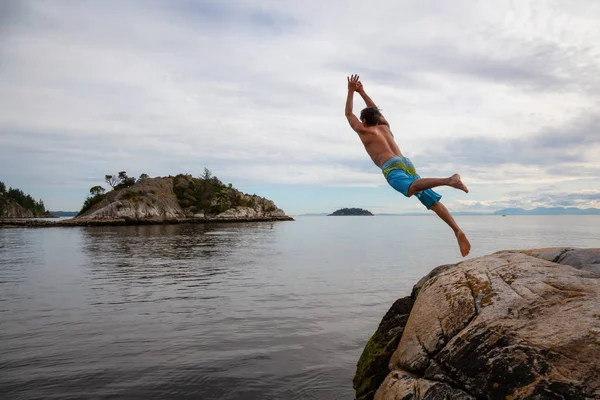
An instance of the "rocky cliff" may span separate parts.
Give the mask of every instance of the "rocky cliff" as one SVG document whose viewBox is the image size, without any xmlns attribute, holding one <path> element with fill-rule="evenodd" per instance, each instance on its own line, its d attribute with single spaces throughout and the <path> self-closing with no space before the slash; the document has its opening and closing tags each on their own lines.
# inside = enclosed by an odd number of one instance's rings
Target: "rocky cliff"
<svg viewBox="0 0 600 400">
<path fill-rule="evenodd" d="M 1 215 L 0 213 L 0 218 L 32 218 L 51 217 L 52 215 L 47 212 L 41 212 L 37 210 L 27 209 L 17 203 L 11 202 L 3 205 Z"/>
<path fill-rule="evenodd" d="M 148 178 L 139 181 L 132 186 L 109 192 L 99 201 L 76 217 L 76 220 L 114 220 L 119 219 L 142 220 L 154 220 L 159 221 L 189 219 L 244 220 L 261 219 L 291 219 L 270 200 L 254 195 L 248 195 L 221 184 L 213 184 L 210 188 L 194 187 L 202 183 L 198 179 L 183 175 L 175 177 Z"/>
<path fill-rule="evenodd" d="M 26 194 L 22 191 L 20 189 L 12 188 L 7 189 L 4 183 L 0 181 L 0 218 L 30 218 L 49 217 L 53 216 L 46 210 L 42 200 L 36 200 L 30 195 Z"/>
<path fill-rule="evenodd" d="M 506 251 L 452 265 L 440 266 L 418 282 L 410 296 L 398 300 L 388 312 L 362 354 L 354 381 L 357 399 L 366 400 L 511 399 L 600 399 L 600 249 L 581 249 L 562 248 L 522 251 Z"/>
</svg>

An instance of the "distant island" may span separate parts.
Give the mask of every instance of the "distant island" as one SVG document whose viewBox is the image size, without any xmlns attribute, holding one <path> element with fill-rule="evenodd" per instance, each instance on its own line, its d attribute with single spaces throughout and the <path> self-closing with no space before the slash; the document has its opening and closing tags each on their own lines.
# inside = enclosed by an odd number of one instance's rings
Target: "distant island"
<svg viewBox="0 0 600 400">
<path fill-rule="evenodd" d="M 538 207 L 532 210 L 528 210 L 521 208 L 507 208 L 500 210 L 494 212 L 493 214 L 500 215 L 600 215 L 600 209 L 594 208 L 588 208 L 584 209 L 573 207 L 566 208 L 564 207 Z"/>
<path fill-rule="evenodd" d="M 5 184 L 0 181 L 0 218 L 35 218 L 52 217 L 53 215 L 46 210 L 42 200 L 36 200 L 30 195 L 25 193 L 19 189 L 10 187 L 7 191 Z"/>
<path fill-rule="evenodd" d="M 373 215 L 370 211 L 359 208 L 343 208 L 337 210 L 331 214 L 327 215 L 330 216 L 373 216 Z"/>
</svg>

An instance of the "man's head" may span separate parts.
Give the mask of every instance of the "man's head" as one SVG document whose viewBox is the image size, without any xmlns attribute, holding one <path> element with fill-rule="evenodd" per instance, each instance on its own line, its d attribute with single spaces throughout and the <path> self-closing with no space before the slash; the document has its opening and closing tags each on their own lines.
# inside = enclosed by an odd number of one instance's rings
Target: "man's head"
<svg viewBox="0 0 600 400">
<path fill-rule="evenodd" d="M 369 126 L 373 126 L 379 124 L 381 114 L 378 108 L 376 107 L 367 107 L 361 111 L 360 118 L 364 125 Z"/>
</svg>

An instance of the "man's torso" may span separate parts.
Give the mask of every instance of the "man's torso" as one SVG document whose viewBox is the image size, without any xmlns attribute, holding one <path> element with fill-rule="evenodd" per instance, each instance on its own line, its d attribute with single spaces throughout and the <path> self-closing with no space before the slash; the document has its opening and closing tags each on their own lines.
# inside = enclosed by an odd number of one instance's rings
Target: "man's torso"
<svg viewBox="0 0 600 400">
<path fill-rule="evenodd" d="M 376 165 L 381 168 L 386 161 L 393 157 L 402 156 L 399 148 L 395 142 L 392 133 L 388 126 L 384 125 L 375 125 L 377 126 L 365 127 L 363 132 L 359 133 L 359 136 L 368 154 Z"/>
</svg>

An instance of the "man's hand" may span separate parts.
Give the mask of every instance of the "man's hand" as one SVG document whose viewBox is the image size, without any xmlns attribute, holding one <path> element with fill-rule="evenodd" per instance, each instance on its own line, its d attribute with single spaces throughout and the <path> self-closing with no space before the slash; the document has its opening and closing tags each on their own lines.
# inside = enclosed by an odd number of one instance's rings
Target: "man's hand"
<svg viewBox="0 0 600 400">
<path fill-rule="evenodd" d="M 358 87 L 361 86 L 362 88 L 362 85 L 359 80 L 359 76 L 355 74 L 354 74 L 349 77 L 347 77 L 348 85 L 348 90 L 349 92 L 353 92 L 358 91 Z"/>
<path fill-rule="evenodd" d="M 353 102 L 354 92 L 358 91 L 359 81 L 359 75 L 354 74 L 347 78 L 348 84 L 348 92 L 346 101 L 345 112 L 346 117 L 350 125 L 356 132 L 360 134 L 364 131 L 363 124 L 359 120 L 353 113 Z"/>
<path fill-rule="evenodd" d="M 376 107 L 375 103 L 373 101 L 366 93 L 364 89 L 364 87 L 361 81 L 357 81 L 355 90 L 363 99 L 368 107 Z"/>
<path fill-rule="evenodd" d="M 364 93 L 364 88 L 362 82 L 358 81 L 356 87 L 356 92 L 358 92 L 360 94 Z"/>
</svg>

